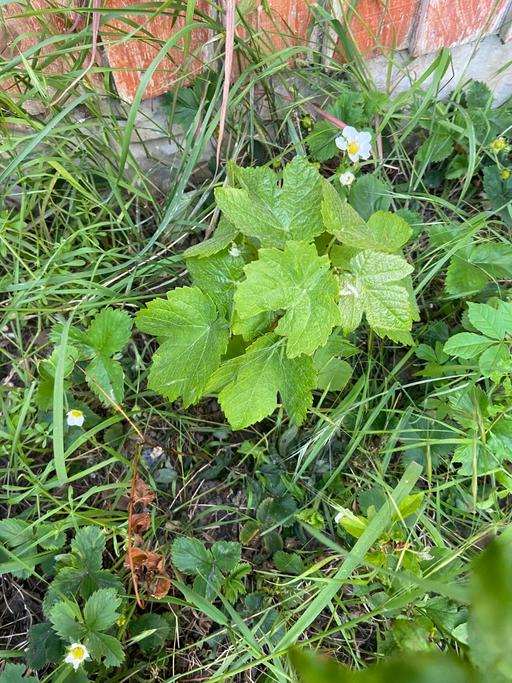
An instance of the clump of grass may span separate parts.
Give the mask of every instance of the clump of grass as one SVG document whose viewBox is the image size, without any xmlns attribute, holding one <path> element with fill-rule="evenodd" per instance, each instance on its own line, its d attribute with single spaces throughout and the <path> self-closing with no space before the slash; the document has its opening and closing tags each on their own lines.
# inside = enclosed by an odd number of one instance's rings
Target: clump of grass
<svg viewBox="0 0 512 683">
<path fill-rule="evenodd" d="M 360 178 L 372 175 L 387 184 L 388 205 L 408 216 L 416 234 L 407 251 L 416 268 L 415 289 L 422 315 L 414 337 L 434 355 L 379 340 L 364 328 L 355 333 L 360 352 L 353 360 L 354 379 L 344 392 L 319 395 L 303 429 L 296 430 L 280 411 L 262 424 L 232 433 L 213 398 L 189 410 L 161 399 L 146 388 L 152 341 L 137 332 L 122 355 L 126 390 L 122 410 L 95 397 L 82 381 L 75 396 L 97 416 L 73 442 L 63 423 L 64 390 L 48 411 L 37 406 L 42 363 L 53 351 L 56 325 L 86 329 L 99 311 L 109 307 L 133 314 L 148 300 L 188 281 L 181 253 L 217 221 L 212 190 L 224 181 L 223 165 L 213 163 L 222 92 L 221 45 L 193 92 L 194 108 L 176 129 L 184 83 L 168 96 L 169 122 L 161 134 L 179 145 L 164 189 L 143 171 L 131 151 L 138 105 L 120 102 L 111 89 L 109 68 L 93 67 L 108 89 L 100 95 L 83 82 L 55 105 L 55 99 L 82 71 L 92 27 L 78 35 L 52 36 L 48 25 L 40 40 L 57 46 L 53 53 L 39 56 L 37 45 L 22 57 L 1 60 L 1 77 L 18 79 L 19 89 L 1 93 L 3 142 L 0 152 L 0 251 L 3 263 L 1 430 L 2 518 L 21 521 L 25 540 L 20 544 L 0 527 L 0 570 L 7 595 L 0 644 L 4 658 L 20 659 L 33 624 L 44 621 L 42 601 L 55 574 L 55 550 L 41 545 L 41 525 L 49 524 L 65 534 L 65 549 L 80 527 L 99 526 L 107 539 L 103 562 L 127 587 L 125 621 L 117 626 L 127 657 L 120 670 L 98 670 L 97 681 L 155 675 L 171 679 L 243 680 L 263 675 L 274 681 L 294 680 L 286 649 L 296 642 L 326 651 L 356 669 L 393 651 L 417 647 L 462 649 L 465 606 L 458 584 L 467 572 L 468 561 L 494 533 L 510 523 L 508 449 L 503 445 L 503 460 L 490 472 L 458 470 L 452 462 L 455 450 L 469 439 L 476 448 L 493 436 L 493 413 L 478 400 L 469 405 L 476 427 L 453 420 L 454 405 L 445 401 L 470 385 L 484 388 L 495 404 L 494 417 L 507 420 L 507 381 L 478 376 L 476 367 L 443 358 L 438 347 L 463 320 L 467 297 L 479 302 L 508 297 L 508 278 L 488 272 L 488 285 L 460 296 L 445 289 L 446 270 L 466 257 L 468 231 L 477 245 L 511 245 L 507 213 L 490 204 L 489 169 L 508 167 L 507 149 L 496 161 L 488 151 L 491 140 L 469 113 L 463 83 L 445 103 L 438 103 L 440 81 L 450 62 L 445 51 L 405 94 L 378 99 L 363 62 L 355 53 L 348 65 L 302 61 L 307 48 L 293 45 L 269 56 L 263 34 L 236 39 L 236 56 L 246 66 L 231 86 L 222 156 L 248 165 L 267 164 L 277 167 L 296 154 L 312 154 L 312 139 L 303 117 L 317 118 L 342 92 L 358 93 L 376 105 L 370 126 L 383 152 L 361 169 Z M 251 570 L 240 578 L 244 594 L 232 603 L 221 593 L 212 605 L 183 574 L 173 574 L 174 588 L 165 599 L 148 601 L 147 612 L 174 619 L 173 636 L 149 653 L 139 646 L 132 624 L 141 616 L 130 587 L 129 571 L 123 565 L 127 530 L 126 497 L 134 455 L 141 449 L 140 472 L 159 495 L 144 539 L 170 562 L 174 538 L 201 538 L 208 550 L 217 542 L 242 543 L 242 557 Z M 458 141 L 441 160 L 417 149 L 433 135 L 456 129 Z M 341 507 L 352 512 L 365 527 L 358 540 L 334 519 Z M 63 487 L 56 476 L 53 443 L 61 438 L 68 480 Z M 413 490 L 424 495 L 410 516 L 395 511 Z M 484 105 L 482 115 L 506 136 L 511 124 Z M 463 227 L 443 241 L 433 239 L 432 227 L 457 223 Z M 69 73 L 59 76 L 42 68 L 60 57 L 71 61 Z M 454 156 L 465 156 L 464 174 L 446 177 Z M 321 161 L 325 176 L 338 173 L 338 157 Z M 40 102 L 44 110 L 29 114 L 32 100 Z M 210 20 L 209 28 L 221 33 L 221 25 Z M 26 9 L 43 22 L 43 12 Z"/>
</svg>

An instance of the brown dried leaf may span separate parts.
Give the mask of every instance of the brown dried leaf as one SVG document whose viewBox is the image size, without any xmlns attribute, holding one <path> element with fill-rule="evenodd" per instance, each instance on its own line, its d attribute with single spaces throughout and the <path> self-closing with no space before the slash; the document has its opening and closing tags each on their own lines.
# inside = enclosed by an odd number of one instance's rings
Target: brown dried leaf
<svg viewBox="0 0 512 683">
<path fill-rule="evenodd" d="M 156 495 L 154 491 L 147 485 L 139 475 L 137 475 L 135 480 L 132 494 L 131 498 L 132 506 L 134 505 L 141 504 L 145 507 L 149 506 L 155 499 Z"/>
<path fill-rule="evenodd" d="M 133 533 L 138 535 L 149 529 L 151 521 L 151 517 L 149 512 L 144 512 L 140 513 L 133 513 L 131 516 L 131 529 Z"/>
<path fill-rule="evenodd" d="M 139 582 L 144 582 L 148 595 L 158 599 L 166 596 L 170 589 L 171 585 L 170 577 L 165 568 L 164 559 L 160 554 L 134 547 L 131 547 L 127 552 L 127 556 L 124 564 L 129 567 L 133 566 L 134 574 L 134 581 L 138 590 Z"/>
</svg>

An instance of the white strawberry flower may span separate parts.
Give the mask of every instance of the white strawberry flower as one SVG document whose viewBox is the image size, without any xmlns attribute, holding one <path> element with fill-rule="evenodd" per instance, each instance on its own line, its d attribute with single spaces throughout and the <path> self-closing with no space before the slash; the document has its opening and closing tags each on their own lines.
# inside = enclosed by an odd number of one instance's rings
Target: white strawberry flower
<svg viewBox="0 0 512 683">
<path fill-rule="evenodd" d="M 67 412 L 66 418 L 67 418 L 67 426 L 76 426 L 81 427 L 84 423 L 85 417 L 82 411 L 78 409 L 72 409 Z"/>
<path fill-rule="evenodd" d="M 241 256 L 241 251 L 234 241 L 232 243 L 229 252 L 228 252 L 230 256 L 234 257 L 238 257 Z"/>
<path fill-rule="evenodd" d="M 75 671 L 77 670 L 80 665 L 85 660 L 90 658 L 89 652 L 85 646 L 79 643 L 72 643 L 69 648 L 67 656 L 65 657 L 64 662 L 72 665 Z"/>
<path fill-rule="evenodd" d="M 339 179 L 342 186 L 349 186 L 353 183 L 355 179 L 355 175 L 350 171 L 346 171 L 340 175 Z"/>
<path fill-rule="evenodd" d="M 357 163 L 360 158 L 367 159 L 371 156 L 371 133 L 366 131 L 361 132 L 350 126 L 346 126 L 343 130 L 341 135 L 336 138 L 335 143 L 339 150 L 346 151 L 351 161 Z"/>
</svg>

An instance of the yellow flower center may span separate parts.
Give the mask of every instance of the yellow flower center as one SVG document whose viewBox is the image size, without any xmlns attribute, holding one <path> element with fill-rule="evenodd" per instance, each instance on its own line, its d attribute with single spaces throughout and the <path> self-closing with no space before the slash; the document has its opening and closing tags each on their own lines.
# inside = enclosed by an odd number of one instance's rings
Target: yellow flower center
<svg viewBox="0 0 512 683">
<path fill-rule="evenodd" d="M 509 178 L 511 174 L 509 170 L 507 169 L 503 169 L 501 172 L 501 178 L 504 180 L 510 179 Z"/>
<path fill-rule="evenodd" d="M 359 144 L 356 142 L 350 142 L 348 145 L 347 149 L 349 153 L 350 154 L 354 155 L 358 153 L 359 149 Z"/>
<path fill-rule="evenodd" d="M 505 148 L 506 144 L 504 138 L 498 138 L 491 143 L 491 147 L 496 151 L 501 151 Z"/>
<path fill-rule="evenodd" d="M 83 416 L 83 412 L 77 409 L 73 409 L 71 410 L 70 411 L 70 415 L 75 418 L 79 418 Z"/>
<path fill-rule="evenodd" d="M 71 652 L 73 658 L 78 659 L 82 659 L 84 655 L 85 651 L 83 647 L 84 646 L 77 646 L 73 648 L 72 647 Z"/>
</svg>

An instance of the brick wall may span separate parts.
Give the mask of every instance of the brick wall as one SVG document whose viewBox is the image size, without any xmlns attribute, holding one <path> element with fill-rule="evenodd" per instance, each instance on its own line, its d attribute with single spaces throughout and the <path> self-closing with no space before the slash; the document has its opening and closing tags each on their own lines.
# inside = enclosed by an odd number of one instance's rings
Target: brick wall
<svg viewBox="0 0 512 683">
<path fill-rule="evenodd" d="M 157 58 L 163 46 L 169 45 L 147 83 L 144 93 L 145 98 L 163 93 L 188 75 L 196 74 L 216 53 L 223 54 L 218 32 L 212 29 L 203 18 L 213 10 L 206 0 L 196 0 L 196 12 L 192 31 L 184 16 L 173 9 L 176 5 L 171 1 L 143 6 L 135 0 L 103 0 L 100 38 L 106 60 L 112 69 L 116 86 L 123 99 L 132 99 L 144 75 Z M 369 57 L 384 50 L 407 49 L 415 56 L 474 40 L 481 36 L 501 31 L 502 39 L 508 39 L 512 15 L 512 0 L 323 0 L 316 3 L 337 20 L 362 54 Z M 260 48 L 268 52 L 298 45 L 305 46 L 310 51 L 301 53 L 304 59 L 315 50 L 344 60 L 343 48 L 333 42 L 334 33 L 310 3 L 305 0 L 238 0 L 237 32 L 240 37 L 247 37 L 248 31 L 244 24 L 258 36 Z M 61 34 L 70 28 L 74 16 L 67 0 L 31 0 L 24 4 L 12 2 L 0 7 L 4 29 L 0 36 L 0 53 L 4 57 L 14 56 L 36 44 L 43 24 L 56 34 Z M 64 71 L 69 68 L 69 59 L 60 58 L 50 64 L 50 69 Z M 51 45 L 43 50 L 43 56 L 53 50 Z M 212 19 L 222 24 L 223 14 Z"/>
</svg>

